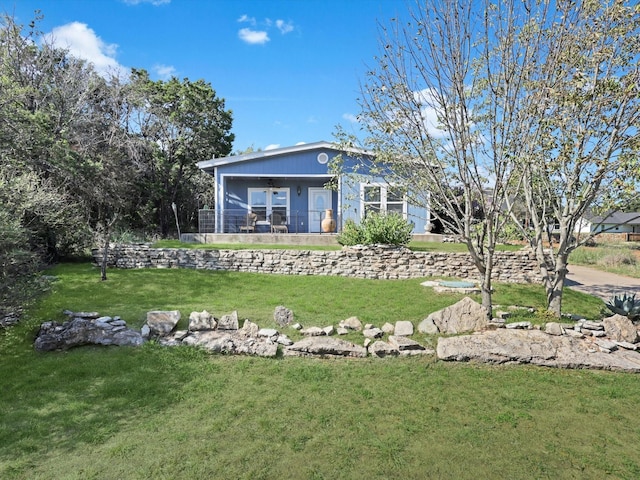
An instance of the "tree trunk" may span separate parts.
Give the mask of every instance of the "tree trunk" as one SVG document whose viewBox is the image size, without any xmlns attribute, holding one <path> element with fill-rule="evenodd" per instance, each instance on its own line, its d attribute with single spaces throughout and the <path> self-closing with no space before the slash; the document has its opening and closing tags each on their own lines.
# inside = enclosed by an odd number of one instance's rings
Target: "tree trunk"
<svg viewBox="0 0 640 480">
<path fill-rule="evenodd" d="M 567 265 L 568 255 L 558 255 L 556 258 L 555 271 L 551 282 L 547 284 L 546 289 L 547 302 L 548 306 L 548 311 L 552 313 L 557 317 L 561 317 L 562 300 L 564 281 L 568 272 Z"/>
<path fill-rule="evenodd" d="M 104 240 L 103 251 L 103 255 L 101 265 L 101 281 L 107 281 L 107 264 L 109 248 L 110 238 L 110 234 L 105 234 Z"/>
</svg>

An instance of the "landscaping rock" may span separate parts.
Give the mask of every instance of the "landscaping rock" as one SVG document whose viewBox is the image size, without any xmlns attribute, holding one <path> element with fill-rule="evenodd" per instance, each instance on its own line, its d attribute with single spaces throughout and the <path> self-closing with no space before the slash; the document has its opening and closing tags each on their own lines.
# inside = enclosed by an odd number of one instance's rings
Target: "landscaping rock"
<svg viewBox="0 0 640 480">
<path fill-rule="evenodd" d="M 242 328 L 237 332 L 240 334 L 249 337 L 257 337 L 260 330 L 259 326 L 253 322 L 252 323 L 249 319 L 245 319 Z"/>
<path fill-rule="evenodd" d="M 139 332 L 126 328 L 114 327 L 105 321 L 98 323 L 91 319 L 85 318 L 75 318 L 62 324 L 55 322 L 46 322 L 42 324 L 34 342 L 35 350 L 42 351 L 65 350 L 73 347 L 89 345 L 140 346 L 143 342 L 142 336 Z"/>
<path fill-rule="evenodd" d="M 417 342 L 404 336 L 393 335 L 388 338 L 390 346 L 395 348 L 399 351 L 401 355 L 418 354 L 431 354 L 436 353 L 432 350 L 428 350 Z"/>
<path fill-rule="evenodd" d="M 387 322 L 381 327 L 381 330 L 386 334 L 393 334 L 395 329 L 394 325 L 391 324 Z"/>
<path fill-rule="evenodd" d="M 420 333 L 432 335 L 439 333 L 438 327 L 435 324 L 432 318 L 426 317 L 418 326 L 418 330 Z"/>
<path fill-rule="evenodd" d="M 372 327 L 374 328 L 370 328 L 363 330 L 363 335 L 367 338 L 379 338 L 383 336 L 384 332 L 380 329 L 376 327 Z"/>
<path fill-rule="evenodd" d="M 237 311 L 233 311 L 232 313 L 227 315 L 223 315 L 218 322 L 217 329 L 221 331 L 238 331 L 239 325 Z"/>
<path fill-rule="evenodd" d="M 431 314 L 426 318 L 433 321 L 441 333 L 454 334 L 466 332 L 482 330 L 488 326 L 488 320 L 487 311 L 484 307 L 468 297 L 464 297 L 462 300 L 451 306 Z"/>
<path fill-rule="evenodd" d="M 307 336 L 323 336 L 327 334 L 321 328 L 317 327 L 308 327 L 308 328 L 300 330 L 300 334 Z"/>
<path fill-rule="evenodd" d="M 216 328 L 217 324 L 216 319 L 210 313 L 205 310 L 201 312 L 192 312 L 189 317 L 188 331 L 213 330 Z"/>
<path fill-rule="evenodd" d="M 290 325 L 294 322 L 294 317 L 293 312 L 289 309 L 283 306 L 277 306 L 275 309 L 273 318 L 277 325 L 284 327 Z"/>
<path fill-rule="evenodd" d="M 368 348 L 369 353 L 373 356 L 382 358 L 388 356 L 397 356 L 400 354 L 399 350 L 388 343 L 380 340 L 378 340 L 372 343 Z"/>
<path fill-rule="evenodd" d="M 323 336 L 321 337 L 311 337 L 303 339 L 285 348 L 283 352 L 285 356 L 310 356 L 333 357 L 366 357 L 367 353 L 366 348 L 338 338 Z"/>
<path fill-rule="evenodd" d="M 636 343 L 638 340 L 638 333 L 637 328 L 627 317 L 617 314 L 603 320 L 604 329 L 607 336 L 613 340 L 623 342 Z"/>
<path fill-rule="evenodd" d="M 354 316 L 340 322 L 338 326 L 351 330 L 361 331 L 363 326 L 361 322 L 358 318 Z"/>
<path fill-rule="evenodd" d="M 161 336 L 169 334 L 174 329 L 181 317 L 180 311 L 175 310 L 173 311 L 153 311 L 147 312 L 147 318 L 146 322 L 150 329 L 150 336 Z"/>
<path fill-rule="evenodd" d="M 533 328 L 531 322 L 527 321 L 524 321 L 520 322 L 514 322 L 506 324 L 505 327 L 508 329 L 529 329 Z"/>
<path fill-rule="evenodd" d="M 553 336 L 538 330 L 513 330 L 500 329 L 479 334 L 442 338 L 438 339 L 437 354 L 441 360 L 474 361 L 489 363 L 529 363 L 548 367 L 571 368 L 586 368 L 640 372 L 640 355 L 636 352 L 625 350 L 616 350 L 609 354 L 595 351 L 589 341 L 567 336 Z"/>
<path fill-rule="evenodd" d="M 264 337 L 268 338 L 277 337 L 279 334 L 278 330 L 272 329 L 263 328 L 258 330 L 257 335 L 259 337 Z"/>
<path fill-rule="evenodd" d="M 558 336 L 563 335 L 564 332 L 562 327 L 559 323 L 555 322 L 548 322 L 545 326 L 545 332 L 548 334 Z"/>
<path fill-rule="evenodd" d="M 397 336 L 411 336 L 414 332 L 414 328 L 412 322 L 408 321 L 397 321 L 393 333 Z"/>
</svg>

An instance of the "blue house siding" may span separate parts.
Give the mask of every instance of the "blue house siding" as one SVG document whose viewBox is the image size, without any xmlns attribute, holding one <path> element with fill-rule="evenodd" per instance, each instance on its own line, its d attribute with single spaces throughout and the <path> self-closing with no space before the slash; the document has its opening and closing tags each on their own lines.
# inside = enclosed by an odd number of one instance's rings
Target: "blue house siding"
<svg viewBox="0 0 640 480">
<path fill-rule="evenodd" d="M 333 177 L 329 170 L 332 159 L 341 153 L 344 171 L 351 171 L 360 161 L 348 152 L 341 152 L 332 144 L 325 142 L 314 143 L 199 162 L 198 166 L 206 172 L 214 175 L 216 192 L 215 216 L 216 220 L 215 232 L 219 233 L 236 232 L 246 223 L 246 215 L 252 209 L 259 217 L 255 231 L 269 231 L 270 213 L 286 213 L 286 222 L 289 233 L 320 232 L 320 223 L 327 208 L 332 208 L 339 232 L 347 218 L 359 222 L 362 217 L 363 202 L 361 196 L 363 183 L 346 177 L 337 179 L 338 191 L 328 190 L 324 187 Z M 422 233 L 428 218 L 428 210 L 406 204 L 404 211 L 407 219 L 415 224 L 414 232 Z M 266 198 L 267 205 L 252 207 L 250 192 L 254 200 Z M 382 179 L 373 177 L 361 177 L 365 181 L 382 184 Z M 281 205 L 286 199 L 287 205 Z"/>
</svg>

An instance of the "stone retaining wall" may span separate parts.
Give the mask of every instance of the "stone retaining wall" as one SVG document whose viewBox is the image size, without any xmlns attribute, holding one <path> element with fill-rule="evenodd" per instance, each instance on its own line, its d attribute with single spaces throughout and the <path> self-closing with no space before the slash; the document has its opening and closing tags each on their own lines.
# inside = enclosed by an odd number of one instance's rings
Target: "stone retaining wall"
<svg viewBox="0 0 640 480">
<path fill-rule="evenodd" d="M 107 266 L 121 268 L 184 268 L 295 275 L 328 275 L 375 279 L 403 279 L 429 277 L 446 277 L 479 279 L 479 275 L 468 253 L 429 252 L 415 252 L 405 248 L 394 248 L 387 246 L 350 247 L 337 251 L 281 250 L 221 250 L 153 248 L 147 244 L 111 245 Z M 535 257 L 532 251 L 522 250 L 513 252 L 496 252 L 493 276 L 496 281 L 514 283 L 537 283 L 541 281 Z M 92 252 L 95 263 L 100 264 L 103 252 L 95 248 Z"/>
</svg>

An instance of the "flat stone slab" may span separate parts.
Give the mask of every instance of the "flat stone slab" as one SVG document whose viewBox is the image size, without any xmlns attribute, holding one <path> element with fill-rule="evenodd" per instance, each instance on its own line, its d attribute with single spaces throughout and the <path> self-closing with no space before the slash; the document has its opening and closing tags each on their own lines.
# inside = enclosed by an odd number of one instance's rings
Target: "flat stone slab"
<svg viewBox="0 0 640 480">
<path fill-rule="evenodd" d="M 580 368 L 622 371 L 640 373 L 640 353 L 631 350 L 619 349 L 609 353 L 599 352 L 591 341 L 574 337 L 550 335 L 538 330 L 516 330 L 498 329 L 477 334 L 443 338 L 438 338 L 437 353 L 439 359 L 451 361 L 476 361 L 486 363 L 503 364 L 508 363 L 533 364 L 543 366 L 561 368 Z"/>
<path fill-rule="evenodd" d="M 284 348 L 283 353 L 286 356 L 312 356 L 335 357 L 367 357 L 367 352 L 366 348 L 344 340 L 333 337 L 322 336 L 316 337 L 309 337 L 296 342 L 292 345 Z"/>
</svg>

